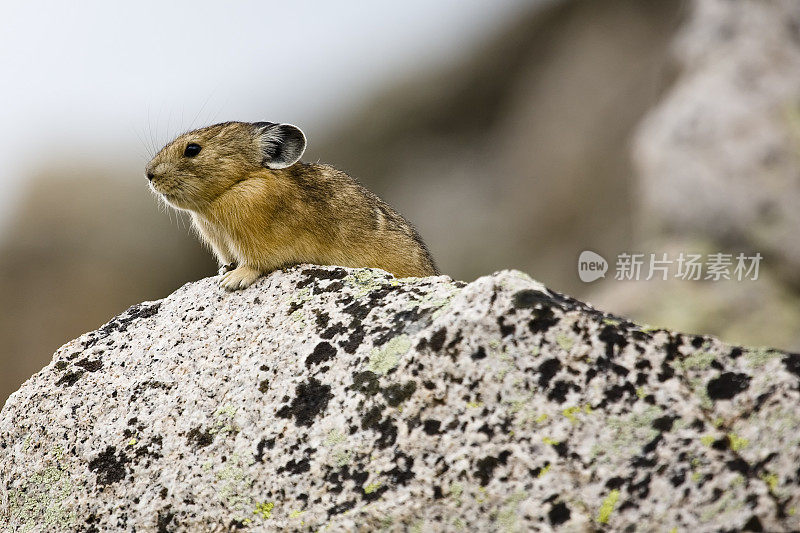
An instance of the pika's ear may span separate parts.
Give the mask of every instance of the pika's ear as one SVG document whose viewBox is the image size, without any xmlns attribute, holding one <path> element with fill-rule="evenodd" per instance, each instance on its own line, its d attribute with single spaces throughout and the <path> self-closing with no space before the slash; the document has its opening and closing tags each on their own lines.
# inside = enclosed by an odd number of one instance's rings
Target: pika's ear
<svg viewBox="0 0 800 533">
<path fill-rule="evenodd" d="M 306 138 L 302 131 L 296 126 L 289 124 L 276 124 L 268 122 L 258 122 L 254 124 L 263 156 L 262 165 L 271 169 L 280 169 L 288 167 L 297 162 L 304 152 L 306 145 Z"/>
</svg>

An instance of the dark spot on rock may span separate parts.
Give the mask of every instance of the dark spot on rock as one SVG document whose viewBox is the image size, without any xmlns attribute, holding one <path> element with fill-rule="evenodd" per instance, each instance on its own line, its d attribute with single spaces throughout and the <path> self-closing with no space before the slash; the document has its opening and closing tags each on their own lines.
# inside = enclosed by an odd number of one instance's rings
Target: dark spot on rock
<svg viewBox="0 0 800 533">
<path fill-rule="evenodd" d="M 339 345 L 346 353 L 353 354 L 361 344 L 363 340 L 364 336 L 364 330 L 358 330 L 350 333 L 349 337 L 345 340 L 340 341 Z"/>
<path fill-rule="evenodd" d="M 175 516 L 175 513 L 171 511 L 168 506 L 160 511 L 157 516 L 157 529 L 158 533 L 168 533 L 175 530 L 169 528 Z"/>
<path fill-rule="evenodd" d="M 423 429 L 425 433 L 429 435 L 433 435 L 438 434 L 440 429 L 441 423 L 439 420 L 433 419 L 428 419 L 423 422 Z"/>
<path fill-rule="evenodd" d="M 159 435 L 153 437 L 151 441 L 147 444 L 144 444 L 136 448 L 134 455 L 138 458 L 146 456 L 157 459 L 162 457 L 161 450 L 163 446 L 163 437 Z"/>
<path fill-rule="evenodd" d="M 567 443 L 563 441 L 556 444 L 554 444 L 553 447 L 560 457 L 566 457 L 568 453 L 569 449 Z"/>
<path fill-rule="evenodd" d="M 477 460 L 476 465 L 477 469 L 474 475 L 480 479 L 481 486 L 487 486 L 493 475 L 493 473 L 499 463 L 498 458 L 493 456 L 488 456 Z"/>
<path fill-rule="evenodd" d="M 671 430 L 674 422 L 678 417 L 676 416 L 671 416 L 667 415 L 656 419 L 652 423 L 652 427 L 657 430 L 661 432 L 667 432 Z"/>
<path fill-rule="evenodd" d="M 290 405 L 282 407 L 276 414 L 279 418 L 289 418 L 294 417 L 296 425 L 311 427 L 314 418 L 326 409 L 329 401 L 332 397 L 330 386 L 321 384 L 316 378 L 310 378 L 307 382 L 301 383 L 296 387 L 295 396 Z"/>
<path fill-rule="evenodd" d="M 254 457 L 256 462 L 263 462 L 264 449 L 273 449 L 275 444 L 275 438 L 269 439 L 262 439 L 258 444 L 256 453 Z"/>
<path fill-rule="evenodd" d="M 439 352 L 442 348 L 444 344 L 446 338 L 447 332 L 445 328 L 441 328 L 432 335 L 428 344 L 430 348 L 433 352 Z"/>
<path fill-rule="evenodd" d="M 277 472 L 280 473 L 284 471 L 287 471 L 292 474 L 298 474 L 306 472 L 310 470 L 310 462 L 308 458 L 305 458 L 299 461 L 296 461 L 293 459 L 287 462 L 284 466 L 277 469 Z"/>
<path fill-rule="evenodd" d="M 379 406 L 373 406 L 362 418 L 361 425 L 362 429 L 367 429 L 376 428 L 380 421 L 382 414 L 383 407 Z"/>
<path fill-rule="evenodd" d="M 313 277 L 319 280 L 325 279 L 330 280 L 342 279 L 348 274 L 345 270 L 341 268 L 330 269 L 312 268 L 309 268 L 302 270 L 302 274 L 311 277 Z"/>
<path fill-rule="evenodd" d="M 705 339 L 701 336 L 696 336 L 691 340 L 691 345 L 695 348 L 700 348 L 703 344 Z"/>
<path fill-rule="evenodd" d="M 741 347 L 735 347 L 733 348 L 732 348 L 729 354 L 729 355 L 732 359 L 736 359 L 742 355 L 743 351 Z"/>
<path fill-rule="evenodd" d="M 741 458 L 737 458 L 726 462 L 727 468 L 731 470 L 739 473 L 748 478 L 752 471 L 750 465 L 746 461 Z"/>
<path fill-rule="evenodd" d="M 160 492 L 159 495 L 161 499 L 165 499 L 168 495 L 168 489 L 165 487 L 163 487 Z"/>
<path fill-rule="evenodd" d="M 505 324 L 505 317 L 500 315 L 497 319 L 498 327 L 499 325 L 500 333 L 501 337 L 506 337 L 504 336 L 515 334 L 516 327 L 513 323 L 509 324 Z"/>
<path fill-rule="evenodd" d="M 259 392 L 264 393 L 268 392 L 269 388 L 269 380 L 263 380 L 259 385 Z"/>
<path fill-rule="evenodd" d="M 362 486 L 362 497 L 365 501 L 370 502 L 375 501 L 381 498 L 383 494 L 389 490 L 389 487 L 385 485 L 381 485 L 368 493 Z"/>
<path fill-rule="evenodd" d="M 666 353 L 665 360 L 668 362 L 673 360 L 680 356 L 679 348 L 683 343 L 683 338 L 681 334 L 677 334 L 675 335 L 670 335 L 668 342 L 664 346 Z"/>
<path fill-rule="evenodd" d="M 443 494 L 442 490 L 440 486 L 437 485 L 433 487 L 433 495 L 434 499 L 439 499 L 443 498 Z"/>
<path fill-rule="evenodd" d="M 681 470 L 677 472 L 677 473 L 670 477 L 670 482 L 674 487 L 678 487 L 684 483 L 686 475 L 686 470 Z"/>
<path fill-rule="evenodd" d="M 551 380 L 562 367 L 562 366 L 559 360 L 555 358 L 552 358 L 545 361 L 539 366 L 538 371 L 540 375 L 539 380 L 539 385 L 546 388 Z"/>
<path fill-rule="evenodd" d="M 204 431 L 199 425 L 188 432 L 187 436 L 187 440 L 191 445 L 193 442 L 196 447 L 205 447 L 209 445 L 213 442 L 214 436 L 208 431 Z"/>
<path fill-rule="evenodd" d="M 96 473 L 97 484 L 106 485 L 120 481 L 126 476 L 126 464 L 130 461 L 125 455 L 121 453 L 117 456 L 115 446 L 107 446 L 106 450 L 98 455 L 96 458 L 90 461 L 88 466 L 89 470 Z"/>
<path fill-rule="evenodd" d="M 428 390 L 434 390 L 436 387 L 436 385 L 433 381 L 427 380 L 423 382 L 423 386 Z"/>
<path fill-rule="evenodd" d="M 396 485 L 405 485 L 416 476 L 413 471 L 414 458 L 401 452 L 398 452 L 395 457 L 395 467 L 385 473 L 391 481 Z"/>
<path fill-rule="evenodd" d="M 566 397 L 570 390 L 570 389 L 578 391 L 581 389 L 577 385 L 561 380 L 554 383 L 547 396 L 549 400 L 557 401 L 559 403 L 566 401 Z"/>
<path fill-rule="evenodd" d="M 474 360 L 478 360 L 486 358 L 487 355 L 485 350 L 484 347 L 480 346 L 470 357 Z"/>
<path fill-rule="evenodd" d="M 665 362 L 661 367 L 661 372 L 657 376 L 658 382 L 664 382 L 672 378 L 675 374 L 674 368 Z"/>
<path fill-rule="evenodd" d="M 630 398 L 636 397 L 636 390 L 630 382 L 625 382 L 624 385 L 615 384 L 608 388 L 604 393 L 604 403 L 614 403 L 622 399 L 623 395 L 627 392 Z"/>
<path fill-rule="evenodd" d="M 140 319 L 145 319 L 154 316 L 160 308 L 162 302 L 157 302 L 150 305 L 138 304 L 133 306 L 101 328 L 99 331 L 99 336 L 94 337 L 88 341 L 84 342 L 84 347 L 87 348 L 95 344 L 100 340 L 108 336 L 114 331 L 118 331 L 122 332 L 126 331 L 129 324 L 134 321 Z"/>
<path fill-rule="evenodd" d="M 485 423 L 476 431 L 486 434 L 489 440 L 491 440 L 492 439 L 494 435 L 494 431 Z"/>
<path fill-rule="evenodd" d="M 56 383 L 56 385 L 71 386 L 80 379 L 80 378 L 86 371 L 81 370 L 79 371 L 68 372 L 61 377 Z"/>
<path fill-rule="evenodd" d="M 529 329 L 533 334 L 545 332 L 557 324 L 559 320 L 555 316 L 551 308 L 549 307 L 544 307 L 540 309 L 534 309 L 533 313 L 534 317 L 528 324 Z"/>
<path fill-rule="evenodd" d="M 55 366 L 56 370 L 62 371 L 68 367 L 69 363 L 65 361 L 56 361 Z"/>
<path fill-rule="evenodd" d="M 73 363 L 77 366 L 81 367 L 90 372 L 94 372 L 100 370 L 102 367 L 102 361 L 99 359 L 91 361 L 87 358 L 85 358 L 80 361 Z"/>
<path fill-rule="evenodd" d="M 389 406 L 396 407 L 412 396 L 415 391 L 417 386 L 415 381 L 409 381 L 402 385 L 398 384 L 393 384 L 386 388 L 381 390 L 381 393 Z"/>
<path fill-rule="evenodd" d="M 333 346 L 327 342 L 319 342 L 310 355 L 306 358 L 305 364 L 307 367 L 327 361 L 333 358 L 337 352 Z"/>
<path fill-rule="evenodd" d="M 608 489 L 612 490 L 619 489 L 624 483 L 624 478 L 616 476 L 606 481 L 605 486 Z"/>
<path fill-rule="evenodd" d="M 649 495 L 650 487 L 649 487 L 652 477 L 650 473 L 647 473 L 643 479 L 637 483 L 631 482 L 628 487 L 628 492 L 636 496 L 640 499 L 645 500 Z"/>
<path fill-rule="evenodd" d="M 650 453 L 656 449 L 658 444 L 663 440 L 663 435 L 660 434 L 655 437 L 642 448 L 642 454 L 646 454 Z"/>
<path fill-rule="evenodd" d="M 379 384 L 379 379 L 378 375 L 370 371 L 364 371 L 362 372 L 356 372 L 352 375 L 353 383 L 350 388 L 367 396 L 373 396 L 378 393 L 380 389 Z"/>
<path fill-rule="evenodd" d="M 605 355 L 610 359 L 614 357 L 615 353 L 614 347 L 617 347 L 616 353 L 618 354 L 628 343 L 627 338 L 619 332 L 617 328 L 611 325 L 606 325 L 598 336 L 598 339 L 606 344 Z"/>
<path fill-rule="evenodd" d="M 553 526 L 557 526 L 569 520 L 571 515 L 570 510 L 564 502 L 559 502 L 551 506 L 551 507 L 548 513 L 548 518 L 550 522 Z"/>
<path fill-rule="evenodd" d="M 743 525 L 743 531 L 762 532 L 764 531 L 762 524 L 759 518 L 755 514 Z"/>
<path fill-rule="evenodd" d="M 338 334 L 342 334 L 347 331 L 341 323 L 337 323 L 332 325 L 318 335 L 323 339 L 331 339 Z"/>
<path fill-rule="evenodd" d="M 338 515 L 343 513 L 353 508 L 356 504 L 355 500 L 350 500 L 340 504 L 336 505 L 332 507 L 328 510 L 328 516 Z"/>
<path fill-rule="evenodd" d="M 548 303 L 552 300 L 548 296 L 541 292 L 535 290 L 528 289 L 519 291 L 513 295 L 512 300 L 514 308 L 520 309 L 533 308 L 536 304 Z"/>
<path fill-rule="evenodd" d="M 800 377 L 800 354 L 796 353 L 790 353 L 782 360 L 788 371 Z"/>
<path fill-rule="evenodd" d="M 729 399 L 746 390 L 749 386 L 751 377 L 745 374 L 741 373 L 726 372 L 708 382 L 706 389 L 709 396 L 712 400 Z"/>
<path fill-rule="evenodd" d="M 379 437 L 376 442 L 376 445 L 380 448 L 385 448 L 395 444 L 398 431 L 396 426 L 392 422 L 390 418 L 386 418 L 375 426 L 373 429 L 379 433 Z"/>
</svg>

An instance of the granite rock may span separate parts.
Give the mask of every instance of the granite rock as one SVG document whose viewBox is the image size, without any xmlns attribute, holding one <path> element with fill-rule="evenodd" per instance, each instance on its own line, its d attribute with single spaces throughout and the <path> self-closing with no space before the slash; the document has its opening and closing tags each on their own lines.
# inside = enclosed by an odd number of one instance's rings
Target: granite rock
<svg viewBox="0 0 800 533">
<path fill-rule="evenodd" d="M 633 531 L 788 530 L 800 528 L 800 433 L 800 354 L 734 347 L 712 338 L 645 328 L 549 290 L 519 271 L 502 271 L 467 284 L 440 277 L 398 280 L 379 270 L 302 265 L 267 276 L 243 292 L 225 293 L 212 278 L 188 284 L 163 300 L 140 304 L 57 350 L 51 363 L 13 393 L 0 413 L 0 521 L 9 531 L 185 531 L 270 530 L 443 531 L 618 530 Z"/>
</svg>

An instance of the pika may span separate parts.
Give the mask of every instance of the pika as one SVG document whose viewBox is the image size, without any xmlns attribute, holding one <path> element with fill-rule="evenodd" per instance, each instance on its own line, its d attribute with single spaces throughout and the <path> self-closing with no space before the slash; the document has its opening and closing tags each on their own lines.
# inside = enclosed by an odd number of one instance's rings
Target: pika
<svg viewBox="0 0 800 533">
<path fill-rule="evenodd" d="M 421 277 L 439 274 L 427 247 L 414 227 L 395 210 L 344 172 L 327 165 L 299 162 L 306 147 L 305 134 L 295 125 L 266 122 L 225 122 L 182 134 L 159 151 L 147 165 L 145 171 L 150 187 L 172 207 L 190 213 L 194 230 L 216 256 L 220 265 L 220 285 L 229 290 L 245 289 L 262 275 L 283 267 L 300 263 L 381 268 L 398 277 Z"/>
</svg>

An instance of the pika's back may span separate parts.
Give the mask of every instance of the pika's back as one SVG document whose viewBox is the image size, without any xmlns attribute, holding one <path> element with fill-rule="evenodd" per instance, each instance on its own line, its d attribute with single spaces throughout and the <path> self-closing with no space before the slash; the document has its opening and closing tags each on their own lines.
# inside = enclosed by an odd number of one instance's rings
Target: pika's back
<svg viewBox="0 0 800 533">
<path fill-rule="evenodd" d="M 227 288 L 241 288 L 248 285 L 261 274 L 289 264 L 304 262 L 382 268 L 399 276 L 423 276 L 436 274 L 437 270 L 425 244 L 411 224 L 392 208 L 345 173 L 326 165 L 299 162 L 306 145 L 306 137 L 300 129 L 290 124 L 227 122 L 184 133 L 163 148 L 147 165 L 146 172 L 151 188 L 171 206 L 191 213 L 194 226 L 203 240 L 214 252 L 222 264 L 237 264 L 236 271 L 227 273 L 230 283 L 222 282 Z"/>
</svg>

